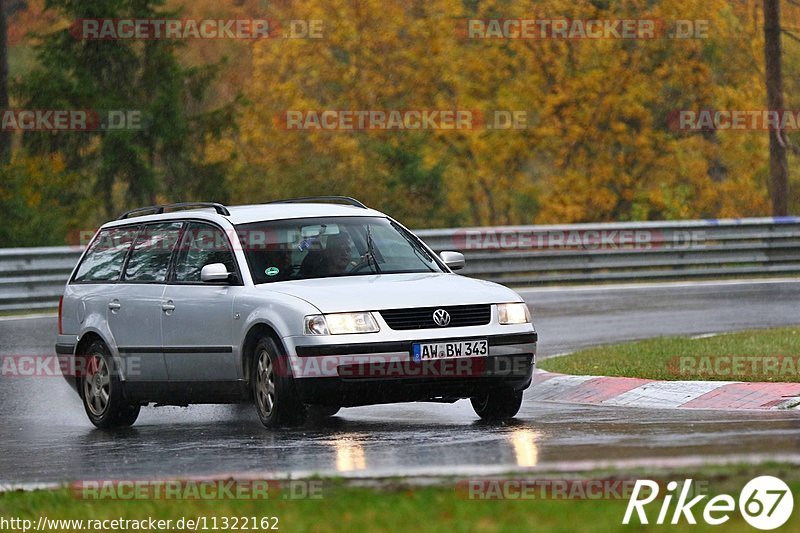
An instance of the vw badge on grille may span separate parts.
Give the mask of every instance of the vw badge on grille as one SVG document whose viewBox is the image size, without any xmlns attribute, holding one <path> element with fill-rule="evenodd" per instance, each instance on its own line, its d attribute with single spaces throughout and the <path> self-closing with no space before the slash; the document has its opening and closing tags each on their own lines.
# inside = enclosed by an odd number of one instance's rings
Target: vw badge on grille
<svg viewBox="0 0 800 533">
<path fill-rule="evenodd" d="M 446 310 L 442 309 L 437 309 L 433 314 L 433 319 L 436 324 L 441 327 L 444 327 L 450 324 L 451 318 L 449 314 Z"/>
</svg>

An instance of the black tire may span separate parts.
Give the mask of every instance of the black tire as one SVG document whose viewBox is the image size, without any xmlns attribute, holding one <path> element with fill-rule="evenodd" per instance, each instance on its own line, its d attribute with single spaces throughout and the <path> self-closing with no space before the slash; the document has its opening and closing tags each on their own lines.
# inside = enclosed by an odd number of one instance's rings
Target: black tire
<svg viewBox="0 0 800 533">
<path fill-rule="evenodd" d="M 337 406 L 314 405 L 310 405 L 306 407 L 309 418 L 322 419 L 329 418 L 335 415 L 340 411 L 341 407 Z"/>
<path fill-rule="evenodd" d="M 85 375 L 80 377 L 79 384 L 79 389 L 86 413 L 92 424 L 101 429 L 128 427 L 135 423 L 140 413 L 140 405 L 131 404 L 126 398 L 114 363 L 108 347 L 101 340 L 95 340 L 85 351 Z"/>
<path fill-rule="evenodd" d="M 272 428 L 302 424 L 305 420 L 306 410 L 305 405 L 299 401 L 294 385 L 287 358 L 281 356 L 278 348 L 273 340 L 269 337 L 262 337 L 255 346 L 251 375 L 251 383 L 255 405 L 259 418 L 265 427 Z"/>
<path fill-rule="evenodd" d="M 481 419 L 495 421 L 506 420 L 514 417 L 518 413 L 522 403 L 523 391 L 515 391 L 511 389 L 500 389 L 481 396 L 471 398 L 471 403 L 475 412 Z"/>
</svg>

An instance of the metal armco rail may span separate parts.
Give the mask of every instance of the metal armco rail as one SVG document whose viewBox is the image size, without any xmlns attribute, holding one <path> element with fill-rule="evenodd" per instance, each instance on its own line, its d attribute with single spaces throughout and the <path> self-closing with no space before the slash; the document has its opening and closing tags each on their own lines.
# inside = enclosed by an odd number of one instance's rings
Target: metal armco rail
<svg viewBox="0 0 800 533">
<path fill-rule="evenodd" d="M 454 250 L 463 252 L 468 260 L 462 274 L 514 286 L 532 286 L 546 284 L 618 282 L 738 277 L 782 276 L 800 274 L 800 217 L 721 220 L 638 222 L 543 226 L 493 227 L 422 230 L 416 233 L 436 251 Z M 67 277 L 82 253 L 78 247 L 32 248 L 0 249 L 0 311 L 51 309 L 55 307 Z"/>
</svg>

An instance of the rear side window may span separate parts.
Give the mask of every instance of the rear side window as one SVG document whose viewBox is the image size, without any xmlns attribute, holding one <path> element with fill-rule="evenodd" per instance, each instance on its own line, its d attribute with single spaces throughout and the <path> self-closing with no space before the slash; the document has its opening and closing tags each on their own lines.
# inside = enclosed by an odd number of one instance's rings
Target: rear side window
<svg viewBox="0 0 800 533">
<path fill-rule="evenodd" d="M 227 268 L 228 272 L 236 272 L 234 259 L 227 236 L 221 229 L 204 223 L 191 223 L 183 234 L 177 258 L 175 269 L 175 281 L 188 283 L 195 282 L 201 282 L 201 271 L 204 266 L 216 263 L 223 263 Z"/>
<path fill-rule="evenodd" d="M 165 282 L 173 249 L 179 237 L 182 223 L 178 222 L 145 225 L 137 237 L 123 276 L 123 281 L 151 282 Z"/>
<path fill-rule="evenodd" d="M 119 278 L 123 265 L 125 257 L 138 232 L 139 227 L 113 228 L 101 230 L 96 239 L 92 242 L 79 267 L 74 278 L 74 282 L 90 282 L 115 281 Z"/>
</svg>

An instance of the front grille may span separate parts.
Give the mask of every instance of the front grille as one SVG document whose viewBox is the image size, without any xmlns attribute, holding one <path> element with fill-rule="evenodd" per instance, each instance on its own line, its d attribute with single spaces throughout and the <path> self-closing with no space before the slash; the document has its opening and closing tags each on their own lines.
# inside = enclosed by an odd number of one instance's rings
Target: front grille
<svg viewBox="0 0 800 533">
<path fill-rule="evenodd" d="M 450 327 L 459 327 L 485 325 L 489 323 L 491 318 L 491 305 L 473 305 L 423 308 L 397 309 L 380 311 L 381 315 L 392 330 L 438 329 L 444 329 Z M 451 319 L 449 324 L 443 327 L 436 324 L 432 316 L 437 309 L 443 309 L 449 313 Z"/>
</svg>

